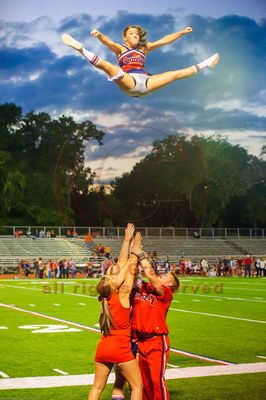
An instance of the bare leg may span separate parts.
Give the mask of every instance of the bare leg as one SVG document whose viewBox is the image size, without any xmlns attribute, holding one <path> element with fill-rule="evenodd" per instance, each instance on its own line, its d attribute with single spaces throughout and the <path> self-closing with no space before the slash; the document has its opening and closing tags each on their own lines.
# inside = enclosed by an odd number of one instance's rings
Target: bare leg
<svg viewBox="0 0 266 400">
<path fill-rule="evenodd" d="M 113 365 L 112 363 L 101 363 L 95 362 L 95 373 L 94 382 L 88 397 L 88 400 L 97 400 L 101 397 L 100 396 L 106 385 L 107 380 Z"/>
<path fill-rule="evenodd" d="M 142 400 L 142 390 L 143 388 L 141 374 L 137 360 L 133 360 L 128 362 L 119 364 L 119 368 L 121 372 L 129 384 L 131 388 L 131 400 Z"/>
<path fill-rule="evenodd" d="M 126 381 L 120 370 L 118 366 L 116 366 L 115 369 L 115 381 L 113 386 L 112 395 L 114 398 L 117 397 L 124 398 Z"/>
<path fill-rule="evenodd" d="M 147 89 L 152 92 L 163 87 L 176 80 L 190 77 L 194 75 L 202 69 L 207 67 L 212 68 L 216 66 L 219 61 L 219 54 L 215 53 L 214 55 L 206 59 L 200 63 L 194 66 L 189 67 L 180 70 L 170 71 L 160 74 L 152 76 L 148 79 L 147 85 Z"/>
<path fill-rule="evenodd" d="M 197 74 L 196 68 L 193 66 L 187 68 L 179 70 L 174 71 L 170 71 L 160 74 L 159 74 L 149 77 L 147 84 L 147 87 L 150 93 L 165 86 L 175 81 L 175 80 L 187 78 Z"/>
<path fill-rule="evenodd" d="M 93 65 L 97 68 L 103 71 L 111 78 L 113 78 L 115 83 L 123 90 L 127 90 L 131 89 L 135 86 L 135 82 L 132 76 L 126 73 L 121 74 L 120 68 L 105 60 L 97 56 L 93 53 L 84 48 L 83 44 L 79 42 L 69 35 L 63 34 L 61 37 L 63 42 L 70 47 L 76 50 Z"/>
</svg>

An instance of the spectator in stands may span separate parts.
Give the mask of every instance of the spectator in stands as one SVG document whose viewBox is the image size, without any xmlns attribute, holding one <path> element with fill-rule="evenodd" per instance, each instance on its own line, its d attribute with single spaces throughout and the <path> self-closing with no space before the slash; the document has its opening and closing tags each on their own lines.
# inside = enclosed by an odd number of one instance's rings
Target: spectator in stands
<svg viewBox="0 0 266 400">
<path fill-rule="evenodd" d="M 46 265 L 46 275 L 48 279 L 51 279 L 53 276 L 52 264 L 52 260 L 50 259 L 49 259 Z"/>
<path fill-rule="evenodd" d="M 33 267 L 35 276 L 35 278 L 39 278 L 39 261 L 36 259 L 34 259 Z"/>
<path fill-rule="evenodd" d="M 29 238 L 31 238 L 32 235 L 30 227 L 27 229 L 26 236 Z"/>
<path fill-rule="evenodd" d="M 77 269 L 76 262 L 72 259 L 70 262 L 70 270 L 72 279 L 75 279 L 76 277 Z"/>
<path fill-rule="evenodd" d="M 77 238 L 75 239 L 79 238 L 78 232 L 77 232 L 76 228 L 74 228 L 73 233 L 73 238 Z"/>
<path fill-rule="evenodd" d="M 263 277 L 266 275 L 266 258 L 264 258 L 260 260 L 260 276 Z"/>
<path fill-rule="evenodd" d="M 87 264 L 86 268 L 85 266 L 85 278 L 89 278 L 93 277 L 94 272 L 93 271 L 93 265 L 92 261 L 89 261 Z"/>
<path fill-rule="evenodd" d="M 84 242 L 85 246 L 89 249 L 91 248 L 92 244 L 92 237 L 90 233 L 89 232 L 85 235 Z"/>
<path fill-rule="evenodd" d="M 195 230 L 193 232 L 193 236 L 195 239 L 199 239 L 200 237 L 199 232 Z"/>
<path fill-rule="evenodd" d="M 163 265 L 164 269 L 164 273 L 166 273 L 170 272 L 171 267 L 170 258 L 168 255 L 166 258 L 166 260 Z"/>
<path fill-rule="evenodd" d="M 28 274 L 29 275 L 31 271 L 30 270 L 30 265 L 29 260 L 25 260 L 23 264 L 23 269 L 25 277 L 28 278 Z"/>
<path fill-rule="evenodd" d="M 201 269 L 202 273 L 203 276 L 207 276 L 208 272 L 208 263 L 207 259 L 206 259 L 203 257 L 200 262 Z"/>
<path fill-rule="evenodd" d="M 237 274 L 238 276 L 242 276 L 243 272 L 243 260 L 240 256 L 237 261 Z"/>
<path fill-rule="evenodd" d="M 154 250 L 151 256 L 151 259 L 149 259 L 149 263 L 150 262 L 155 273 L 159 272 L 158 271 L 158 258 L 156 250 L 155 252 Z"/>
<path fill-rule="evenodd" d="M 221 258 L 218 258 L 216 264 L 216 276 L 221 276 L 222 264 Z"/>
<path fill-rule="evenodd" d="M 248 253 L 244 260 L 244 272 L 245 270 L 244 276 L 246 278 L 248 274 L 249 279 L 251 276 L 251 271 L 252 261 L 253 261 L 249 254 Z"/>
<path fill-rule="evenodd" d="M 64 262 L 64 270 L 63 277 L 69 279 L 70 264 L 70 260 L 66 259 Z"/>
<path fill-rule="evenodd" d="M 44 229 L 41 229 L 39 232 L 39 238 L 45 238 L 45 233 Z"/>
<path fill-rule="evenodd" d="M 260 258 L 255 258 L 254 262 L 254 266 L 256 273 L 256 277 L 262 276 L 261 275 L 261 270 L 260 266 L 261 262 Z"/>
<path fill-rule="evenodd" d="M 35 238 L 39 238 L 39 231 L 37 228 L 35 231 L 35 236 L 34 234 Z"/>
<path fill-rule="evenodd" d="M 63 278 L 64 268 L 64 261 L 65 260 L 61 259 L 59 261 L 59 279 L 62 279 Z"/>
<path fill-rule="evenodd" d="M 105 254 L 105 256 L 108 260 L 109 259 L 111 250 L 110 246 L 105 246 L 104 250 Z"/>
<path fill-rule="evenodd" d="M 185 261 L 184 257 L 181 257 L 179 264 L 180 268 L 179 266 L 180 270 L 180 274 L 183 275 L 185 274 Z"/>
<path fill-rule="evenodd" d="M 230 262 L 231 272 L 231 276 L 237 276 L 237 261 L 233 258 L 231 258 Z"/>
<path fill-rule="evenodd" d="M 42 279 L 43 279 L 44 275 L 44 270 L 45 266 L 41 257 L 39 259 L 39 278 Z"/>
<path fill-rule="evenodd" d="M 192 264 L 190 258 L 186 258 L 188 259 L 185 259 L 185 274 L 190 275 L 191 273 L 192 268 Z"/>
<path fill-rule="evenodd" d="M 96 249 L 97 255 L 102 256 L 104 255 L 104 247 L 101 243 L 99 244 L 98 245 Z"/>
<path fill-rule="evenodd" d="M 51 238 L 51 233 L 49 229 L 46 233 L 46 238 Z"/>
<path fill-rule="evenodd" d="M 66 238 L 72 238 L 73 237 L 72 233 L 70 229 L 68 229 L 66 233 Z"/>
<path fill-rule="evenodd" d="M 59 276 L 59 268 L 57 260 L 54 260 L 52 264 L 53 273 L 53 277 L 56 278 Z"/>
<path fill-rule="evenodd" d="M 16 229 L 14 234 L 15 238 L 20 238 L 23 234 L 23 232 L 21 230 L 17 229 Z"/>
<path fill-rule="evenodd" d="M 223 276 L 228 276 L 230 273 L 230 260 L 228 256 L 226 256 L 223 260 Z"/>
<path fill-rule="evenodd" d="M 51 238 L 55 238 L 56 236 L 56 235 L 53 229 L 51 231 Z"/>
</svg>

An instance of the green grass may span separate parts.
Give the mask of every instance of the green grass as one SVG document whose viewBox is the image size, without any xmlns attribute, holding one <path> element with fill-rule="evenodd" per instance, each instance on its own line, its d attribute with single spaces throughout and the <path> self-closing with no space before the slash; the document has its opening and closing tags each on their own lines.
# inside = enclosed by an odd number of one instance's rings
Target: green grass
<svg viewBox="0 0 266 400">
<path fill-rule="evenodd" d="M 168 314 L 168 323 L 170 331 L 171 346 L 189 352 L 237 363 L 251 363 L 266 361 L 256 356 L 266 356 L 266 344 L 265 324 L 258 321 L 265 321 L 266 290 L 265 279 L 213 278 L 202 278 L 190 277 L 182 280 L 179 292 L 175 294 L 174 299 Z M 13 378 L 19 377 L 54 376 L 58 374 L 52 369 L 56 368 L 67 372 L 71 375 L 93 373 L 93 362 L 94 354 L 100 334 L 82 329 L 76 332 L 40 333 L 33 333 L 33 329 L 21 329 L 20 326 L 33 325 L 65 325 L 59 322 L 11 309 L 0 307 L 0 325 L 9 328 L 0 332 L 1 354 L 1 370 Z M 93 327 L 98 323 L 99 306 L 95 292 L 95 280 L 64 281 L 64 293 L 60 293 L 60 285 L 57 283 L 57 293 L 54 293 L 54 282 L 50 283 L 50 293 L 42 292 L 46 281 L 22 280 L 5 281 L 0 280 L 0 302 L 36 312 Z M 262 399 L 264 374 L 246 374 L 229 376 L 181 379 L 167 382 L 172 399 L 239 399 Z M 0 399 L 25 399 L 29 398 L 40 399 L 86 399 L 88 387 L 78 387 L 0 391 Z M 182 368 L 213 364 L 171 353 L 169 363 Z M 110 388 L 107 387 L 101 399 L 110 398 Z M 219 293 L 214 293 L 214 285 L 221 285 L 219 289 Z M 184 289 L 184 285 L 190 286 Z"/>
</svg>

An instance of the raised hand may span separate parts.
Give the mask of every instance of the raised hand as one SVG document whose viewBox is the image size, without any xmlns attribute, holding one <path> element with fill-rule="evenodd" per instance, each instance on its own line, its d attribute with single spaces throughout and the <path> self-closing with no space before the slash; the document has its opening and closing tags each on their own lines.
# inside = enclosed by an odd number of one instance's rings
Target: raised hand
<svg viewBox="0 0 266 400">
<path fill-rule="evenodd" d="M 142 237 L 140 232 L 137 232 L 135 236 L 134 241 L 132 248 L 132 252 L 137 255 L 143 251 L 142 246 Z"/>
<path fill-rule="evenodd" d="M 125 231 L 125 240 L 130 241 L 132 239 L 134 232 L 135 228 L 134 224 L 130 223 L 128 223 L 126 228 Z"/>
<path fill-rule="evenodd" d="M 100 35 L 100 31 L 96 29 L 94 29 L 91 31 L 91 35 L 95 37 L 99 36 Z"/>
<path fill-rule="evenodd" d="M 189 33 L 193 31 L 192 27 L 187 27 L 182 31 L 185 33 Z"/>
</svg>

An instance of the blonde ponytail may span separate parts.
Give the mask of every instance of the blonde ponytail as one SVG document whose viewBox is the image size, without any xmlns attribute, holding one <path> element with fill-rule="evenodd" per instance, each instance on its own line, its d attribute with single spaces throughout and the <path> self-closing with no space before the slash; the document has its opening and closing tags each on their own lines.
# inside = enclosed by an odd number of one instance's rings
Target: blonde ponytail
<svg viewBox="0 0 266 400">
<path fill-rule="evenodd" d="M 112 293 L 112 289 L 110 283 L 110 278 L 107 276 L 103 276 L 100 280 L 97 286 L 97 290 L 99 294 L 98 300 L 99 299 L 102 303 L 102 308 L 99 321 L 100 329 L 102 333 L 106 336 L 110 334 L 111 327 L 113 326 L 112 322 L 112 318 L 110 312 L 108 302 L 108 298 L 111 294 Z"/>
</svg>

